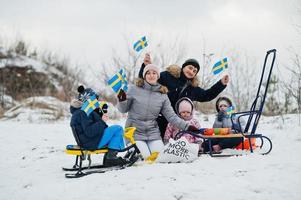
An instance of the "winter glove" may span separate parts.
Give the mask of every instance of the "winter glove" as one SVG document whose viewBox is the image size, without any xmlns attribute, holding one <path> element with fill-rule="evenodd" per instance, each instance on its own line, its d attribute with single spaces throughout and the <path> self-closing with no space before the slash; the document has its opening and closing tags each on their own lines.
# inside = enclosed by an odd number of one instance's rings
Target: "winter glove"
<svg viewBox="0 0 301 200">
<path fill-rule="evenodd" d="M 219 112 L 217 116 L 217 120 L 221 122 L 222 122 L 223 118 L 227 117 L 226 116 L 226 115 L 223 111 L 219 111 Z"/>
<path fill-rule="evenodd" d="M 232 128 L 232 130 L 234 130 L 238 132 L 242 132 L 241 128 L 240 128 L 239 124 L 233 123 Z"/>
<path fill-rule="evenodd" d="M 117 97 L 120 103 L 121 102 L 126 100 L 126 93 L 121 89 L 117 96 Z"/>
<path fill-rule="evenodd" d="M 189 125 L 187 129 L 189 131 L 196 132 L 200 131 L 198 128 L 193 125 Z"/>
</svg>

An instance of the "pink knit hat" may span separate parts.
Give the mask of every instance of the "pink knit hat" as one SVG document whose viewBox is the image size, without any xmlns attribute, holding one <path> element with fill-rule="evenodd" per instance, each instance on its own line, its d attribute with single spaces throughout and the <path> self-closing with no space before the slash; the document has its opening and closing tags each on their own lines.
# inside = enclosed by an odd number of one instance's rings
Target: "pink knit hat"
<svg viewBox="0 0 301 200">
<path fill-rule="evenodd" d="M 179 105 L 179 110 L 178 108 L 179 113 L 186 111 L 192 113 L 192 109 L 193 109 L 191 104 L 190 102 L 186 100 L 182 100 Z"/>
<path fill-rule="evenodd" d="M 147 64 L 149 65 L 146 65 L 143 71 L 143 78 L 145 78 L 145 76 L 147 72 L 147 71 L 152 70 L 156 71 L 157 75 L 158 73 L 158 78 L 160 78 L 160 71 L 158 67 L 152 64 Z"/>
</svg>

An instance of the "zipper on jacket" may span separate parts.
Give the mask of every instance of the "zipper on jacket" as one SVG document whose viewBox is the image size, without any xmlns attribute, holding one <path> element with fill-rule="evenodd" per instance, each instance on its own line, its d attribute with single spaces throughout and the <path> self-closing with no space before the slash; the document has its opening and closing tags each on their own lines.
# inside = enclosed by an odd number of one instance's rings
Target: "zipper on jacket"
<svg viewBox="0 0 301 200">
<path fill-rule="evenodd" d="M 149 108 L 149 103 L 151 98 L 150 98 L 152 93 L 152 89 L 151 91 L 152 87 L 151 85 L 149 92 L 149 94 L 147 102 L 146 115 L 144 116 L 147 116 Z M 149 135 L 146 133 L 148 133 L 148 129 L 146 127 L 145 132 L 145 134 L 148 139 L 149 139 Z M 146 119 L 145 120 L 146 122 Z"/>
</svg>

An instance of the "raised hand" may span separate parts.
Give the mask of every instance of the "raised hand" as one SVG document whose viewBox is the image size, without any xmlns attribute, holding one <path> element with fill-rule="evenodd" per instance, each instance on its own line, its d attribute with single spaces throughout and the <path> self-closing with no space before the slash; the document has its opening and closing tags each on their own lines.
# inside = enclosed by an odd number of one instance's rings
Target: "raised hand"
<svg viewBox="0 0 301 200">
<path fill-rule="evenodd" d="M 126 100 L 126 93 L 121 89 L 117 96 L 117 97 L 120 103 L 121 102 Z"/>
<path fill-rule="evenodd" d="M 229 75 L 226 75 L 222 77 L 221 81 L 223 85 L 227 85 L 228 84 L 230 79 L 229 80 Z"/>
<path fill-rule="evenodd" d="M 146 53 L 143 61 L 145 65 L 151 64 L 152 62 L 151 61 L 150 54 L 148 53 Z"/>
</svg>

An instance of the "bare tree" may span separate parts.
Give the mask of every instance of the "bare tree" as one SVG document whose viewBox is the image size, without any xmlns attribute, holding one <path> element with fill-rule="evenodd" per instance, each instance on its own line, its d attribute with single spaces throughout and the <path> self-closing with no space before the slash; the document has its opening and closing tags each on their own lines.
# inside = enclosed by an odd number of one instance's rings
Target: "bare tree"
<svg viewBox="0 0 301 200">
<path fill-rule="evenodd" d="M 250 107 L 256 92 L 258 79 L 257 76 L 259 70 L 256 70 L 256 61 L 250 58 L 245 52 L 242 58 L 237 51 L 233 50 L 229 53 L 229 60 L 231 61 L 231 65 L 229 68 L 231 79 L 230 83 L 229 88 L 233 97 L 237 110 L 241 111 L 242 110 L 246 110 Z"/>
<path fill-rule="evenodd" d="M 65 57 L 61 57 L 56 54 L 55 54 L 51 52 L 47 51 L 42 54 L 42 55 L 40 59 L 47 65 L 47 70 L 52 78 L 58 81 L 60 85 L 60 89 L 57 94 L 54 95 L 61 100 L 66 101 L 70 101 L 71 99 L 75 94 L 76 89 L 78 85 L 81 80 L 80 76 L 84 74 L 83 73 L 79 68 L 80 67 L 75 67 L 71 68 L 71 65 L 69 59 Z M 54 69 L 58 71 L 53 73 Z"/>
<path fill-rule="evenodd" d="M 285 95 L 285 111 L 294 112 L 295 109 L 299 115 L 299 126 L 301 123 L 301 71 L 301 60 L 300 53 L 296 53 L 299 51 L 292 49 L 294 48 L 289 48 L 288 52 L 289 51 L 291 55 L 291 63 L 289 66 L 285 66 L 285 67 L 290 73 L 290 79 L 287 81 L 283 80 L 281 83 L 283 89 L 284 87 Z M 297 23 L 293 23 L 293 25 L 298 33 L 301 34 L 301 28 L 300 19 L 296 19 Z M 299 14 L 298 18 L 300 18 L 301 14 L 301 2 L 299 1 L 298 0 L 294 6 Z M 294 110 L 294 105 L 292 102 L 292 98 L 297 104 L 297 109 L 296 106 Z"/>
<path fill-rule="evenodd" d="M 264 113 L 266 115 L 277 115 L 281 114 L 283 109 L 281 104 L 280 101 L 279 95 L 277 95 L 279 91 L 279 79 L 276 75 L 272 74 L 269 84 L 265 106 Z"/>
<path fill-rule="evenodd" d="M 291 96 L 295 101 L 297 104 L 297 111 L 299 114 L 299 125 L 300 125 L 301 101 L 301 58 L 299 54 L 295 52 L 293 53 L 292 51 L 293 56 L 291 60 L 292 61 L 292 65 L 290 67 L 286 67 L 286 68 L 291 74 L 291 76 L 289 82 L 283 82 L 284 87 L 285 87 Z"/>
<path fill-rule="evenodd" d="M 297 23 L 294 23 L 293 21 L 293 25 L 298 33 L 301 34 L 301 27 L 300 20 L 301 19 L 296 19 Z M 299 1 L 297 1 L 295 5 L 295 7 L 296 9 L 299 14 L 299 18 L 300 18 L 301 14 L 301 2 Z"/>
<path fill-rule="evenodd" d="M 169 40 L 173 42 L 165 42 L 160 41 L 156 44 L 151 45 L 151 47 L 147 47 L 139 53 L 135 52 L 128 38 L 129 37 L 124 37 L 125 52 L 119 52 L 114 47 L 112 50 L 112 56 L 109 62 L 103 62 L 101 65 L 101 69 L 99 79 L 104 83 L 120 68 L 125 68 L 127 72 L 127 78 L 130 83 L 133 83 L 138 76 L 139 69 L 143 61 L 143 58 L 146 52 L 151 52 L 152 61 L 160 68 L 163 69 L 172 64 L 179 64 L 179 62 L 183 60 L 186 51 L 184 46 L 179 37 Z M 114 70 L 112 70 L 112 67 L 117 68 Z"/>
<path fill-rule="evenodd" d="M 216 80 L 212 79 L 212 74 L 211 76 L 212 71 L 211 70 L 212 62 L 212 58 L 214 55 L 214 53 L 210 52 L 209 54 L 206 49 L 206 42 L 204 38 L 203 37 L 203 42 L 202 59 L 201 65 L 202 65 L 200 72 L 199 71 L 198 76 L 200 79 L 200 87 L 204 88 L 205 89 L 209 88 Z M 203 113 L 207 114 L 212 113 L 215 107 L 215 103 L 212 101 L 208 102 L 204 102 L 200 103 L 201 102 L 195 102 L 195 104 L 196 110 L 200 111 Z"/>
<path fill-rule="evenodd" d="M 206 47 L 206 42 L 204 38 L 203 39 L 203 43 L 202 58 L 202 71 L 201 69 L 198 76 L 201 77 L 201 87 L 206 88 L 212 84 L 210 73 L 211 74 L 212 57 L 214 56 L 214 53 L 212 52 L 207 52 Z"/>
</svg>

